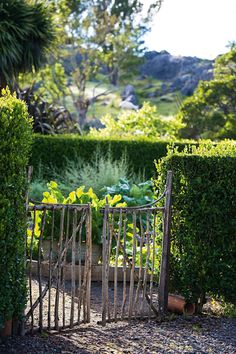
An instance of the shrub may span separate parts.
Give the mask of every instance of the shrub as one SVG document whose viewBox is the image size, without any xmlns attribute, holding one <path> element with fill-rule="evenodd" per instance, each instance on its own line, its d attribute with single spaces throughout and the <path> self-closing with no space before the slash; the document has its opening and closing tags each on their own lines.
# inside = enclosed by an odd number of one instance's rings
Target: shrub
<svg viewBox="0 0 236 354">
<path fill-rule="evenodd" d="M 4 321 L 15 316 L 20 316 L 25 305 L 26 297 L 26 290 L 24 258 L 24 243 L 26 232 L 26 224 L 25 201 L 26 181 L 25 174 L 31 142 L 31 123 L 28 117 L 28 113 L 26 104 L 19 100 L 7 90 L 3 90 L 0 100 L 0 205 L 0 275 L 0 327 L 3 325 Z"/>
<path fill-rule="evenodd" d="M 214 147 L 210 145 L 192 149 L 188 151 L 171 153 L 156 166 L 159 174 L 156 184 L 158 188 L 163 186 L 167 170 L 173 170 L 173 204 L 171 260 L 171 286 L 190 300 L 196 301 L 200 298 L 204 299 L 205 293 L 210 293 L 216 296 L 223 296 L 226 301 L 236 303 L 236 262 L 236 240 L 235 236 L 236 230 L 236 143 L 225 142 Z"/>
<path fill-rule="evenodd" d="M 169 138 L 175 138 L 179 129 L 182 127 L 182 124 L 175 119 L 172 119 L 172 121 L 168 121 L 162 117 L 157 114 L 156 106 L 151 106 L 148 102 L 144 102 L 143 106 L 140 110 L 136 111 L 122 111 L 116 119 L 109 114 L 105 115 L 101 120 L 102 124 L 106 127 L 98 130 L 92 128 L 90 132 L 91 136 L 97 137 L 101 136 L 102 137 L 117 137 L 121 136 L 125 137 L 140 136 L 151 138 L 158 138 L 162 137 Z"/>
<path fill-rule="evenodd" d="M 80 160 L 68 160 L 67 165 L 64 171 L 60 171 L 57 173 L 55 173 L 55 179 L 58 181 L 63 192 L 68 193 L 73 189 L 77 188 L 79 184 L 85 186 L 88 190 L 91 186 L 94 192 L 100 197 L 102 196 L 102 189 L 105 186 L 109 187 L 119 182 L 119 179 L 124 177 L 131 178 L 137 178 L 132 172 L 132 167 L 131 169 L 124 154 L 119 160 L 114 160 L 112 156 L 110 150 L 107 154 L 103 155 L 97 150 L 93 155 L 92 161 L 88 162 Z"/>
</svg>

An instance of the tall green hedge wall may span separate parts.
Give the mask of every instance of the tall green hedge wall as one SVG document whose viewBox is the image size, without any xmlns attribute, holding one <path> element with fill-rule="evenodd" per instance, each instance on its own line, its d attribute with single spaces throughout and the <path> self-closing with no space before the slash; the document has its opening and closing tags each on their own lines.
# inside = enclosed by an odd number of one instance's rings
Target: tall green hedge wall
<svg viewBox="0 0 236 354">
<path fill-rule="evenodd" d="M 161 161 L 157 168 L 159 177 L 156 183 L 158 187 L 163 186 L 167 170 L 173 170 L 173 213 L 172 226 L 171 269 L 170 273 L 172 290 L 177 290 L 191 300 L 195 301 L 208 293 L 218 296 L 223 296 L 225 300 L 236 304 L 236 183 L 236 146 L 229 143 L 220 145 L 214 148 L 199 148 L 191 153 L 186 152 L 170 154 Z"/>
<path fill-rule="evenodd" d="M 49 168 L 46 178 L 54 177 L 50 175 L 50 167 L 62 170 L 66 163 L 66 159 L 73 160 L 80 157 L 83 161 L 90 162 L 94 155 L 94 153 L 98 148 L 102 153 L 106 153 L 110 148 L 114 159 L 119 159 L 125 152 L 129 161 L 135 172 L 143 171 L 145 167 L 145 173 L 147 178 L 151 178 L 155 172 L 154 159 L 158 160 L 167 154 L 167 147 L 171 142 L 143 140 L 130 140 L 98 139 L 83 137 L 76 135 L 44 136 L 42 135 L 35 135 L 33 145 L 31 161 L 30 162 L 37 171 L 40 164 Z M 185 148 L 186 142 L 174 143 L 181 149 Z"/>
<path fill-rule="evenodd" d="M 31 126 L 26 105 L 21 101 L 12 96 L 9 91 L 2 91 L 3 96 L 0 99 L 0 328 L 3 326 L 5 321 L 14 317 L 19 317 L 22 313 L 26 300 L 25 263 L 24 251 L 26 228 L 25 193 L 26 191 L 26 168 L 27 167 L 32 135 L 31 130 Z"/>
</svg>

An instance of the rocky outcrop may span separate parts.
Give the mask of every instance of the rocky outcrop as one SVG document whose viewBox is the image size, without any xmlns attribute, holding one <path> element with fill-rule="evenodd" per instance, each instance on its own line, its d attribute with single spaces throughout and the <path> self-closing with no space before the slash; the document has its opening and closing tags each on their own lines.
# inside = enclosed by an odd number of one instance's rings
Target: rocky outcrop
<svg viewBox="0 0 236 354">
<path fill-rule="evenodd" d="M 136 106 L 139 102 L 138 101 L 137 94 L 136 96 L 135 90 L 133 85 L 126 85 L 121 95 L 122 101 L 126 101 L 131 103 Z"/>
<path fill-rule="evenodd" d="M 192 95 L 200 80 L 211 80 L 213 76 L 213 61 L 209 60 L 202 59 L 195 57 L 189 57 L 173 56 L 166 51 L 159 52 L 153 51 L 145 53 L 145 62 L 141 68 L 141 76 L 149 76 L 162 81 L 166 83 L 164 84 L 162 95 L 168 92 L 180 91 L 184 95 Z"/>
</svg>

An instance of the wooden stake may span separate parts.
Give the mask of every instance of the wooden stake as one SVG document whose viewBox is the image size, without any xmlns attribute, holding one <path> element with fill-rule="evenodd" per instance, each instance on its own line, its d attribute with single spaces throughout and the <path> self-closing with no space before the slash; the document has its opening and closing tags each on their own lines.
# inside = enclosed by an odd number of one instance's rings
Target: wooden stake
<svg viewBox="0 0 236 354">
<path fill-rule="evenodd" d="M 115 261 L 114 278 L 114 315 L 115 321 L 117 318 L 117 278 L 118 264 L 118 260 L 120 247 L 120 243 L 122 226 L 122 209 L 120 210 L 119 223 L 119 228 L 117 242 L 116 252 Z"/>
<path fill-rule="evenodd" d="M 130 278 L 129 298 L 129 308 L 128 313 L 129 319 L 131 319 L 133 312 L 133 301 L 134 283 L 134 279 L 136 255 L 136 214 L 137 213 L 133 212 L 133 239 L 132 258 L 132 264 Z"/>
<path fill-rule="evenodd" d="M 72 254 L 71 273 L 71 302 L 70 321 L 70 328 L 73 328 L 74 318 L 74 311 L 75 293 L 75 257 L 76 239 L 76 235 L 77 217 L 77 212 L 78 211 L 74 210 L 73 219 L 73 227 L 72 250 Z"/>
<path fill-rule="evenodd" d="M 155 265 L 156 249 L 155 244 L 156 246 L 156 214 L 154 211 L 153 229 L 153 235 L 152 252 L 152 266 L 151 270 L 150 285 L 150 300 L 151 306 L 153 303 L 153 285 L 154 271 Z M 149 307 L 149 319 L 151 316 L 151 307 Z"/>
<path fill-rule="evenodd" d="M 58 332 L 59 328 L 59 307 L 60 295 L 61 275 L 61 267 L 62 257 L 63 243 L 64 223 L 65 211 L 65 207 L 63 207 L 61 211 L 60 226 L 59 246 L 58 264 L 57 273 L 56 295 L 55 298 L 55 310 L 54 312 L 55 316 L 54 321 L 55 319 L 55 328 Z"/>
<path fill-rule="evenodd" d="M 143 259 L 142 255 L 143 245 L 144 235 L 142 219 L 142 214 L 140 211 L 139 215 L 140 231 L 140 263 L 139 268 L 138 283 L 136 291 L 134 306 L 135 308 L 135 318 L 137 315 L 138 311 L 137 307 L 139 298 L 139 294 L 142 282 L 143 268 Z"/>
<path fill-rule="evenodd" d="M 43 329 L 43 307 L 42 288 L 42 275 L 41 262 L 42 244 L 43 235 L 45 226 L 46 216 L 46 209 L 44 209 L 43 213 L 41 229 L 39 240 L 38 249 L 38 273 L 39 291 L 39 330 L 42 331 Z"/>
<path fill-rule="evenodd" d="M 30 256 L 29 273 L 29 288 L 30 302 L 30 306 L 31 308 L 33 304 L 32 291 L 32 263 L 33 245 L 34 239 L 35 227 L 36 215 L 36 211 L 34 208 L 33 215 L 33 220 L 32 231 L 30 243 Z M 31 332 L 32 332 L 34 325 L 34 316 L 32 311 L 31 318 Z"/>
<path fill-rule="evenodd" d="M 54 232 L 55 216 L 55 212 L 53 208 L 52 211 L 52 222 L 51 231 L 50 244 L 49 263 L 49 270 L 48 289 L 48 293 L 49 291 L 48 298 L 48 328 L 50 331 L 51 327 L 51 294 L 52 276 L 52 258 L 53 246 Z"/>
<path fill-rule="evenodd" d="M 125 308 L 127 296 L 126 295 L 126 256 L 125 258 L 126 250 L 126 231 L 127 233 L 126 226 L 127 218 L 125 214 L 124 219 L 124 224 L 123 228 L 124 232 L 124 243 L 122 251 L 123 257 L 123 298 L 121 310 L 121 318 L 123 318 L 125 313 Z"/>
<path fill-rule="evenodd" d="M 91 276 L 92 256 L 92 211 L 90 203 L 89 206 L 86 224 L 86 231 L 87 255 L 86 260 L 87 258 L 87 282 L 86 297 L 86 301 L 87 313 L 86 322 L 89 323 L 90 321 L 90 309 L 91 289 Z"/>
<path fill-rule="evenodd" d="M 102 325 L 104 326 L 106 325 L 107 305 L 108 298 L 107 293 L 108 284 L 107 283 L 107 252 L 108 254 L 107 247 L 107 228 L 108 212 L 109 208 L 108 201 L 106 198 L 106 204 L 104 213 L 103 224 L 103 245 L 102 243 L 103 248 L 102 267 Z"/>
<path fill-rule="evenodd" d="M 66 327 L 66 322 L 65 305 L 65 265 L 67 262 L 67 251 L 66 251 L 63 257 L 62 266 L 62 291 L 63 295 L 62 299 L 63 305 L 63 318 L 62 323 L 63 321 L 62 328 L 64 328 Z M 70 210 L 67 206 L 67 214 L 66 227 L 66 231 L 65 244 L 64 246 L 65 248 L 68 241 L 70 228 Z"/>
</svg>

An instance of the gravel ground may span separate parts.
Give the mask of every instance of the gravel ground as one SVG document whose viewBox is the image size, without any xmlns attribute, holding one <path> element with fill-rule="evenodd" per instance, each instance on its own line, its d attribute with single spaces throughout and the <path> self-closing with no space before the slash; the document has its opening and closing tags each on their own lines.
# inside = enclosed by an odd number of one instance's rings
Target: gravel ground
<svg viewBox="0 0 236 354">
<path fill-rule="evenodd" d="M 189 319 L 184 319 L 181 315 L 170 321 L 161 323 L 153 321 L 147 322 L 134 321 L 130 322 L 121 322 L 109 324 L 104 328 L 98 325 L 87 326 L 83 326 L 52 335 L 45 334 L 21 337 L 17 337 L 9 339 L 4 343 L 0 344 L 0 354 L 6 354 L 10 353 L 19 354 L 26 354 L 72 353 L 160 353 L 212 353 L 231 354 L 236 353 L 236 319 L 228 319 L 209 316 L 194 316 Z"/>
<path fill-rule="evenodd" d="M 134 321 L 129 322 L 125 321 L 107 324 L 106 328 L 96 323 L 101 319 L 101 283 L 92 283 L 91 304 L 91 323 L 87 325 L 83 324 L 72 329 L 65 330 L 57 334 L 50 334 L 46 332 L 39 334 L 10 338 L 0 344 L 0 354 L 28 354 L 79 353 L 85 354 L 90 353 L 177 353 L 205 353 L 236 354 L 236 318 L 230 319 L 215 317 L 209 314 L 201 316 L 194 316 L 188 319 L 182 316 L 170 315 L 169 320 L 161 323 L 156 321 Z M 45 327 L 47 323 L 47 295 L 44 300 L 44 311 L 43 316 Z M 32 287 L 34 300 L 38 297 L 38 284 L 35 280 Z M 68 321 L 70 312 L 70 296 L 67 292 L 66 297 L 67 307 L 66 312 Z M 122 297 L 122 287 L 118 287 L 118 303 L 120 308 Z M 111 285 L 109 292 L 111 304 L 114 293 L 113 287 Z M 37 324 L 38 316 L 38 309 L 35 310 L 34 316 L 35 324 Z M 52 299 L 55 295 L 55 290 L 52 290 Z M 62 314 L 60 309 L 59 317 L 61 318 Z M 212 309 L 206 308 L 207 312 Z"/>
</svg>

